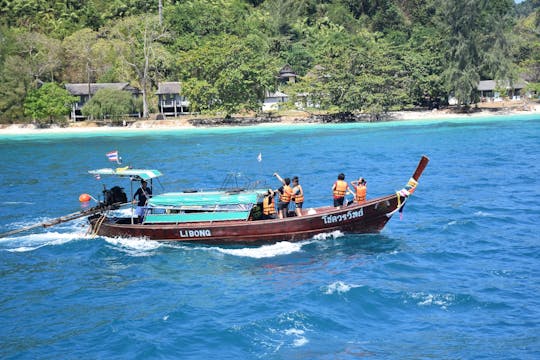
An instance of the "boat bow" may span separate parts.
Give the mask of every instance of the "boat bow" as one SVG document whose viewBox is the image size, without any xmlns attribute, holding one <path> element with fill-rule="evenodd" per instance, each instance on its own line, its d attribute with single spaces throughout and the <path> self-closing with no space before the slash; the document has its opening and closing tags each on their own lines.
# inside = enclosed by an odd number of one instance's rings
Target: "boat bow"
<svg viewBox="0 0 540 360">
<path fill-rule="evenodd" d="M 427 156 L 423 155 L 420 160 L 415 171 L 407 183 L 404 188 L 396 192 L 397 201 L 397 205 L 396 209 L 385 215 L 389 218 L 399 211 L 401 213 L 408 199 L 415 191 L 418 184 L 419 179 L 427 165 L 430 159 Z"/>
</svg>

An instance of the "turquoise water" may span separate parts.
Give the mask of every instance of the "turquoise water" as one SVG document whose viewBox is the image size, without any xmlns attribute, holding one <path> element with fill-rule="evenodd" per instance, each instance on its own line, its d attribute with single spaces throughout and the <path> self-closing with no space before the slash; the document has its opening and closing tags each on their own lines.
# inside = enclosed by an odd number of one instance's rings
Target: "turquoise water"
<svg viewBox="0 0 540 360">
<path fill-rule="evenodd" d="M 86 173 L 91 169 L 111 166 L 104 153 L 117 149 L 127 165 L 160 169 L 165 175 L 153 192 L 221 186 L 228 173 L 235 173 L 240 184 L 261 181 L 267 186 L 278 186 L 271 173 L 277 171 L 283 176 L 299 176 L 306 194 L 306 207 L 331 204 L 330 188 L 338 173 L 345 172 L 348 181 L 363 175 L 368 181 L 368 197 L 389 194 L 403 187 L 423 153 L 432 159 L 401 219 L 394 217 L 380 235 L 325 234 L 301 243 L 282 242 L 260 247 L 223 247 L 150 242 L 142 239 L 113 239 L 87 236 L 84 219 L 0 239 L 0 357 L 19 359 L 77 358 L 250 359 L 463 358 L 540 359 L 539 236 L 540 115 L 523 117 L 297 127 L 267 127 L 136 132 L 101 134 L 0 136 L 3 163 L 0 178 L 3 194 L 0 200 L 0 233 L 79 210 L 78 195 L 86 192 L 98 197 L 103 184 Z M 127 184 L 104 179 L 108 187 Z"/>
</svg>

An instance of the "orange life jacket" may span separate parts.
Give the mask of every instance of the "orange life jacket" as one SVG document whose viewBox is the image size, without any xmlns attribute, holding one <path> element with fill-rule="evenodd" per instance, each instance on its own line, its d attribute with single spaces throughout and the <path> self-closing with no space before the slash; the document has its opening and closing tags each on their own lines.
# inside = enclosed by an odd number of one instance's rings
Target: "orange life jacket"
<svg viewBox="0 0 540 360">
<path fill-rule="evenodd" d="M 333 194 L 334 198 L 340 198 L 344 197 L 348 186 L 346 182 L 342 180 L 337 180 L 334 185 L 334 187 Z"/>
<path fill-rule="evenodd" d="M 301 186 L 302 185 L 298 185 L 294 187 L 293 192 L 293 194 L 295 189 L 299 189 L 299 192 L 293 195 L 294 200 L 296 204 L 305 202 L 304 201 L 304 197 L 303 190 Z"/>
<path fill-rule="evenodd" d="M 274 202 L 273 197 L 267 196 L 263 199 L 263 215 L 271 215 L 276 213 L 275 206 Z"/>
<path fill-rule="evenodd" d="M 280 195 L 279 200 L 284 203 L 290 202 L 291 198 L 293 193 L 291 187 L 288 185 L 283 185 L 283 193 L 280 193 Z"/>
<path fill-rule="evenodd" d="M 366 198 L 367 188 L 365 185 L 358 185 L 356 188 L 356 201 L 359 203 L 365 202 Z"/>
</svg>

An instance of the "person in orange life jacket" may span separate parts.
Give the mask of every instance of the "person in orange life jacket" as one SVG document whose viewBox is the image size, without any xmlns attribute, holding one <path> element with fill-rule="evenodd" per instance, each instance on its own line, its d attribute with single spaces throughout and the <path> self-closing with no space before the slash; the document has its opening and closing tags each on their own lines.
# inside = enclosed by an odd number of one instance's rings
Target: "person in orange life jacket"
<svg viewBox="0 0 540 360">
<path fill-rule="evenodd" d="M 147 187 L 147 183 L 145 180 L 141 180 L 141 186 L 137 190 L 134 195 L 133 199 L 133 203 L 137 203 L 135 213 L 141 223 L 146 209 L 147 200 L 151 197 L 152 193 L 152 189 Z M 136 197 L 138 200 L 137 202 Z"/>
<path fill-rule="evenodd" d="M 276 213 L 274 197 L 275 193 L 273 189 L 269 189 L 263 200 L 263 215 L 262 219 L 266 220 L 267 219 L 275 219 L 276 217 Z"/>
<path fill-rule="evenodd" d="M 358 181 L 352 181 L 351 184 L 355 190 L 356 193 L 354 201 L 358 203 L 362 203 L 366 201 L 367 186 L 367 182 L 364 178 L 360 177 Z"/>
<path fill-rule="evenodd" d="M 333 184 L 332 188 L 334 204 L 334 207 L 338 207 L 343 205 L 345 197 L 347 193 L 353 194 L 350 189 L 346 181 L 345 180 L 345 176 L 342 172 L 338 176 L 337 181 Z"/>
<path fill-rule="evenodd" d="M 296 216 L 302 216 L 302 208 L 304 200 L 304 195 L 303 190 L 300 184 L 299 183 L 299 178 L 295 175 L 292 180 L 293 187 L 292 188 L 293 195 L 292 196 L 292 200 L 294 200 L 295 204 L 295 210 Z"/>
<path fill-rule="evenodd" d="M 280 177 L 278 173 L 272 174 L 278 178 L 278 179 L 283 185 L 279 188 L 277 190 L 279 194 L 278 211 L 278 219 L 282 219 L 288 216 L 288 207 L 292 197 L 293 192 L 290 186 L 290 179 L 286 178 L 284 179 Z"/>
</svg>

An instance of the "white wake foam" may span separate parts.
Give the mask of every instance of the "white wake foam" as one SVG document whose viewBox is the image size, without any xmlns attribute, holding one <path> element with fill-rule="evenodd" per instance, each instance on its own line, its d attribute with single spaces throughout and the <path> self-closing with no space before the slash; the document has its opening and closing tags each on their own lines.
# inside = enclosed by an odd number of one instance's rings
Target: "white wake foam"
<svg viewBox="0 0 540 360">
<path fill-rule="evenodd" d="M 149 240 L 142 238 L 116 238 L 102 237 L 106 242 L 111 245 L 117 250 L 121 251 L 129 255 L 134 256 L 149 256 L 154 254 L 154 251 L 162 246 L 162 243 L 153 240 Z"/>
<path fill-rule="evenodd" d="M 329 238 L 333 238 L 335 239 L 341 237 L 345 236 L 344 235 L 341 231 L 337 230 L 329 233 L 324 233 L 318 234 L 313 237 L 314 240 L 325 240 Z"/>
<path fill-rule="evenodd" d="M 56 232 L 47 232 L 45 233 L 32 234 L 15 237 L 8 237 L 0 240 L 4 243 L 15 246 L 16 247 L 4 249 L 7 251 L 12 252 L 26 252 L 35 250 L 45 246 L 52 246 L 61 245 L 71 241 L 80 239 L 85 237 L 85 233 L 83 232 L 62 233 Z"/>
<path fill-rule="evenodd" d="M 297 242 L 293 243 L 284 241 L 269 245 L 264 245 L 260 247 L 254 248 L 250 248 L 230 249 L 217 247 L 213 248 L 219 252 L 230 255 L 242 257 L 259 258 L 268 258 L 283 255 L 287 255 L 296 252 L 301 251 L 302 246 L 307 244 L 310 242 Z"/>
</svg>

